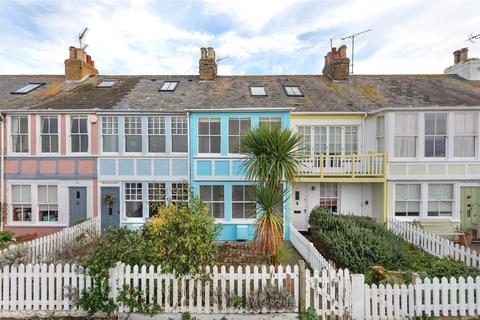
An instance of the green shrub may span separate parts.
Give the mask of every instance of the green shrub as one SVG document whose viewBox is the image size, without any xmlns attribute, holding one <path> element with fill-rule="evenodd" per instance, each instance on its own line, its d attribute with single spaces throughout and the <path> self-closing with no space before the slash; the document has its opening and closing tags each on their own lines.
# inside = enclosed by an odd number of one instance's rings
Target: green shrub
<svg viewBox="0 0 480 320">
<path fill-rule="evenodd" d="M 1 231 L 0 234 L 0 244 L 1 244 L 12 241 L 14 234 L 13 232 L 9 231 Z"/>
<path fill-rule="evenodd" d="M 334 215 L 328 208 L 318 207 L 311 212 L 309 222 L 312 228 L 314 242 L 328 259 L 334 260 L 339 268 L 346 268 L 355 273 L 364 273 L 368 283 L 373 282 L 372 266 L 382 266 L 388 270 L 415 273 L 432 278 L 470 276 L 475 277 L 480 275 L 480 269 L 468 267 L 465 263 L 449 258 L 438 258 L 412 246 L 392 233 L 383 225 L 373 220 L 359 217 Z"/>
</svg>

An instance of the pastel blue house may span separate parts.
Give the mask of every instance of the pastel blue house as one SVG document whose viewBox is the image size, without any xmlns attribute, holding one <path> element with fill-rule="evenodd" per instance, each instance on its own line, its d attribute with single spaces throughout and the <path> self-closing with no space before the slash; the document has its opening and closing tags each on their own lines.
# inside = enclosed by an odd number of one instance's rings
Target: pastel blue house
<svg viewBox="0 0 480 320">
<path fill-rule="evenodd" d="M 250 193 L 252 182 L 246 179 L 242 170 L 242 162 L 239 149 L 242 133 L 261 124 L 276 126 L 289 127 L 290 109 L 276 109 L 277 111 L 266 111 L 260 110 L 237 111 L 206 111 L 190 110 L 189 116 L 190 134 L 189 145 L 190 185 L 194 192 L 200 196 L 202 200 L 208 204 L 209 212 L 223 227 L 219 240 L 251 240 L 255 231 L 254 220 L 256 212 L 256 204 Z M 285 201 L 284 207 L 285 239 L 289 239 L 290 209 L 289 201 Z M 289 199 L 289 193 L 285 196 Z"/>
</svg>

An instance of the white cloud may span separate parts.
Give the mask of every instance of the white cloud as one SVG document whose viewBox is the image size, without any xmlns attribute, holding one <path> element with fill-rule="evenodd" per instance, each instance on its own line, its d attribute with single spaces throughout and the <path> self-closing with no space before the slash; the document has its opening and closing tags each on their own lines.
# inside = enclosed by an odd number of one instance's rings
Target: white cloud
<svg viewBox="0 0 480 320">
<path fill-rule="evenodd" d="M 68 46 L 78 44 L 75 35 L 86 25 L 91 29 L 87 37 L 88 49 L 101 73 L 120 74 L 196 74 L 198 70 L 199 46 L 214 45 L 218 56 L 230 57 L 219 65 L 219 73 L 224 74 L 265 73 L 320 73 L 324 55 L 328 49 L 330 36 L 334 37 L 334 45 L 341 44 L 339 37 L 368 28 L 373 28 L 372 32 L 360 37 L 356 43 L 355 73 L 441 73 L 451 62 L 451 51 L 469 45 L 473 55 L 480 56 L 480 44 L 473 45 L 463 42 L 470 32 L 480 32 L 477 12 L 480 12 L 480 0 L 447 1 L 433 0 L 403 0 L 375 1 L 353 0 L 341 1 L 267 0 L 206 0 L 202 2 L 137 0 L 95 1 L 84 2 L 55 0 L 22 0 L 15 3 L 0 2 L 0 69 L 2 73 L 63 73 L 63 62 L 68 54 Z M 16 5 L 26 16 L 27 23 L 1 13 L 2 9 Z M 193 3 L 204 8 L 194 13 L 184 9 Z M 175 5 L 179 8 L 171 12 L 163 11 L 162 4 Z M 45 6 L 49 10 L 26 10 L 36 5 Z M 216 20 L 229 20 L 227 24 L 206 25 Z M 304 38 L 305 34 L 314 34 L 312 38 Z M 194 20 L 197 24 L 183 23 Z M 181 16 L 189 13 L 193 16 Z"/>
</svg>

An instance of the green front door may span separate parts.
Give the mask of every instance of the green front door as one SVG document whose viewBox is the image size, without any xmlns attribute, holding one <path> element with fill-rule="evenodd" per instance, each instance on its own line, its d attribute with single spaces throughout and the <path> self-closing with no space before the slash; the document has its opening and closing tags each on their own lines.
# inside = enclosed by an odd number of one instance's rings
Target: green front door
<svg viewBox="0 0 480 320">
<path fill-rule="evenodd" d="M 460 209 L 461 223 L 462 227 L 467 228 L 471 228 L 473 231 L 473 236 L 476 238 L 480 237 L 480 230 L 479 232 L 480 224 L 480 187 L 466 187 L 461 187 L 461 196 Z"/>
</svg>

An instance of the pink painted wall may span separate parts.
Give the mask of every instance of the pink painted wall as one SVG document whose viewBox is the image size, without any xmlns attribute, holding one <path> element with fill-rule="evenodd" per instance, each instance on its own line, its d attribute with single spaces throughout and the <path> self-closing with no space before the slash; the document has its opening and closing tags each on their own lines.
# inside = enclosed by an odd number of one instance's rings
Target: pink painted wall
<svg viewBox="0 0 480 320">
<path fill-rule="evenodd" d="M 60 117 L 60 154 L 62 155 L 66 155 L 66 114 L 61 114 Z"/>
<path fill-rule="evenodd" d="M 13 174 L 17 174 L 18 172 L 18 160 L 5 160 L 5 174 L 9 174 L 9 173 Z"/>
<path fill-rule="evenodd" d="M 63 229 L 63 227 L 44 227 L 40 226 L 36 225 L 38 226 L 30 226 L 26 227 L 22 226 L 23 227 L 17 226 L 5 226 L 5 231 L 11 231 L 15 233 L 15 236 L 18 236 L 28 234 L 32 234 L 36 233 L 38 237 L 45 236 L 59 231 Z"/>
<path fill-rule="evenodd" d="M 55 174 L 57 170 L 57 162 L 54 160 L 41 160 L 40 163 L 40 174 Z"/>
<path fill-rule="evenodd" d="M 75 160 L 60 160 L 59 163 L 59 173 L 62 174 L 74 174 L 75 172 Z"/>
<path fill-rule="evenodd" d="M 30 117 L 30 151 L 31 155 L 36 155 L 37 151 L 36 148 L 37 143 L 36 138 L 37 134 L 36 129 L 36 124 L 37 124 L 36 120 L 36 116 L 35 114 L 31 114 Z"/>
<path fill-rule="evenodd" d="M 95 155 L 98 154 L 98 121 L 96 122 L 91 124 L 91 154 Z"/>
<path fill-rule="evenodd" d="M 78 160 L 78 164 L 77 162 L 78 168 L 78 173 L 81 174 L 92 174 L 94 171 L 94 160 Z"/>
<path fill-rule="evenodd" d="M 21 165 L 21 173 L 26 173 L 33 174 L 37 173 L 37 161 L 35 160 L 22 160 Z"/>
</svg>

